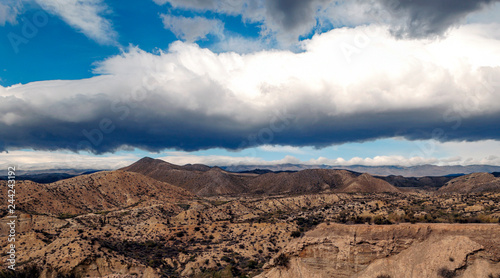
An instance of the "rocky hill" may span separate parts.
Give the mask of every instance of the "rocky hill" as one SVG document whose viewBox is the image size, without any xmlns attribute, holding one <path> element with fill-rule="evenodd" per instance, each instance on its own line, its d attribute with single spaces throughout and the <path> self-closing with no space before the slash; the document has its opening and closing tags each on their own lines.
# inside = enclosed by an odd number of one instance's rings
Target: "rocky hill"
<svg viewBox="0 0 500 278">
<path fill-rule="evenodd" d="M 343 192 L 399 192 L 399 189 L 384 181 L 367 174 L 360 175 L 346 170 L 316 169 L 309 169 L 296 172 L 265 172 L 261 174 L 255 173 L 234 173 L 225 171 L 217 167 L 211 168 L 207 166 L 197 165 L 178 166 L 158 159 L 144 158 L 137 162 L 119 170 L 135 172 L 178 186 L 190 191 L 199 196 L 237 195 L 242 193 L 255 194 L 292 194 L 315 193 L 326 191 Z"/>
<path fill-rule="evenodd" d="M 204 165 L 193 165 L 179 166 L 158 159 L 154 159 L 146 157 L 138 161 L 127 167 L 120 169 L 120 171 L 134 172 L 165 182 L 181 187 L 191 192 L 200 196 L 212 196 L 243 193 L 248 191 L 244 180 L 251 175 L 245 174 L 236 174 L 228 172 L 216 167 L 212 168 Z"/>
<path fill-rule="evenodd" d="M 461 193 L 472 193 L 492 191 L 500 191 L 500 178 L 496 177 L 492 174 L 488 173 L 475 173 L 463 176 L 451 180 L 444 186 L 439 189 L 439 192 L 448 193 L 452 192 Z"/>
<path fill-rule="evenodd" d="M 192 194 L 180 188 L 133 172 L 111 171 L 79 176 L 49 184 L 40 184 L 29 181 L 18 181 L 16 186 L 17 208 L 31 213 L 54 215 L 72 215 L 91 212 L 113 210 L 143 202 L 148 203 L 183 200 L 193 198 Z M 0 202 L 7 203 L 7 195 L 0 195 Z M 6 181 L 0 181 L 4 186 Z"/>
</svg>

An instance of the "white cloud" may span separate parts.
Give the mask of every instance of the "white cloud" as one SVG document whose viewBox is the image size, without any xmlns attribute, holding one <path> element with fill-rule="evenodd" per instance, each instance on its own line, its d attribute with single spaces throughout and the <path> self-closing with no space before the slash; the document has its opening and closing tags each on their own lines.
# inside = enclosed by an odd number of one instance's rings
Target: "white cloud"
<svg viewBox="0 0 500 278">
<path fill-rule="evenodd" d="M 220 41 L 213 44 L 211 48 L 212 49 L 217 52 L 234 52 L 242 54 L 257 52 L 262 51 L 269 48 L 268 41 L 260 39 L 255 39 L 238 36 L 225 36 L 224 40 L 220 40 Z"/>
<path fill-rule="evenodd" d="M 110 21 L 103 16 L 111 12 L 103 0 L 35 0 L 42 8 L 51 13 L 60 16 L 67 24 L 81 32 L 89 38 L 101 44 L 105 44 L 109 45 L 116 44 L 117 34 L 113 29 L 111 21 Z"/>
<path fill-rule="evenodd" d="M 197 41 L 201 39 L 205 39 L 207 35 L 211 34 L 216 36 L 220 38 L 223 38 L 224 25 L 222 21 L 215 19 L 209 19 L 202 17 L 197 16 L 191 18 L 180 16 L 175 16 L 164 14 L 159 15 L 162 19 L 165 28 L 170 30 L 179 38 L 184 40 L 188 42 L 193 42 Z"/>
<path fill-rule="evenodd" d="M 491 155 L 486 157 L 466 157 L 468 158 L 456 157 L 437 158 L 433 157 L 408 157 L 393 155 L 395 156 L 356 157 L 349 159 L 345 159 L 341 157 L 337 158 L 332 158 L 320 157 L 308 160 L 301 160 L 288 154 L 284 158 L 276 160 L 265 160 L 259 157 L 253 156 L 248 156 L 198 155 L 178 152 L 180 153 L 166 153 L 169 155 L 158 158 L 177 165 L 194 164 L 203 164 L 213 166 L 250 165 L 267 165 L 290 164 L 318 165 L 341 166 L 350 166 L 354 165 L 371 166 L 406 166 L 404 167 L 423 165 L 438 165 L 442 166 L 461 165 L 500 165 L 500 157 Z"/>
<path fill-rule="evenodd" d="M 299 147 L 289 146 L 269 145 L 262 145 L 264 146 L 260 146 L 259 149 L 268 152 L 283 152 L 297 154 L 305 154 L 306 152 L 300 148 Z"/>
<path fill-rule="evenodd" d="M 79 153 L 81 154 L 66 152 L 29 151 L 18 150 L 5 153 L 0 153 L 0 167 L 6 170 L 8 166 L 15 165 L 18 170 L 27 171 L 31 170 L 72 169 L 103 169 L 112 170 L 127 166 L 138 160 L 140 158 L 132 154 L 108 156 L 96 156 L 91 154 Z"/>
<path fill-rule="evenodd" d="M 0 5 L 0 26 L 4 26 L 7 22 L 13 25 L 17 24 L 17 17 L 21 12 L 22 6 L 20 1 L 12 0 L 4 0 Z"/>
</svg>

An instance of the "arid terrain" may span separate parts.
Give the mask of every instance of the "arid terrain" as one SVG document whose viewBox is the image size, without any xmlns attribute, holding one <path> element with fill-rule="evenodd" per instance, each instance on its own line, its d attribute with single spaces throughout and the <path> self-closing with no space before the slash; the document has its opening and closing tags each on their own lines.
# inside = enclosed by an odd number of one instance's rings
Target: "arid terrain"
<svg viewBox="0 0 500 278">
<path fill-rule="evenodd" d="M 500 277 L 500 179 L 488 173 L 477 173 L 449 179 L 433 179 L 431 183 L 443 182 L 441 186 L 429 186 L 429 179 L 423 179 L 422 186 L 417 188 L 419 180 L 413 179 L 411 187 L 398 187 L 388 181 L 402 182 L 400 178 L 382 179 L 366 174 L 330 169 L 309 169 L 296 172 L 236 173 L 201 165 L 179 166 L 148 158 L 144 158 L 128 167 L 115 171 L 104 171 L 43 184 L 19 180 L 16 187 L 16 207 L 19 221 L 16 232 L 18 277 L 379 277 L 495 277 Z M 2 261 L 7 259 L 7 211 L 3 208 L 1 232 Z M 12 272 L 4 271 L 0 277 L 14 277 Z M 8 203 L 3 195 L 0 201 Z M 0 181 L 5 188 L 6 182 Z"/>
</svg>

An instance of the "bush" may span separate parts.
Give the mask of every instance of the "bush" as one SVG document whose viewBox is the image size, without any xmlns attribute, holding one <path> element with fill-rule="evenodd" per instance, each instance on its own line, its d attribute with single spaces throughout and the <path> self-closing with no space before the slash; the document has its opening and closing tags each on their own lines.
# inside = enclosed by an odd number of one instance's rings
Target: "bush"
<svg viewBox="0 0 500 278">
<path fill-rule="evenodd" d="M 373 218 L 374 224 L 379 225 L 389 225 L 393 224 L 393 223 L 384 217 L 381 216 L 377 216 Z"/>
<path fill-rule="evenodd" d="M 438 275 L 444 278 L 454 278 L 456 275 L 455 271 L 453 271 L 443 267 L 438 270 Z"/>
<path fill-rule="evenodd" d="M 291 237 L 296 238 L 301 236 L 301 232 L 297 230 L 295 232 L 294 230 L 291 234 Z"/>
<path fill-rule="evenodd" d="M 290 259 L 286 254 L 282 253 L 277 257 L 275 261 L 275 265 L 283 267 L 288 268 Z"/>
<path fill-rule="evenodd" d="M 184 231 L 180 231 L 175 234 L 177 237 L 183 237 L 185 235 Z"/>
</svg>

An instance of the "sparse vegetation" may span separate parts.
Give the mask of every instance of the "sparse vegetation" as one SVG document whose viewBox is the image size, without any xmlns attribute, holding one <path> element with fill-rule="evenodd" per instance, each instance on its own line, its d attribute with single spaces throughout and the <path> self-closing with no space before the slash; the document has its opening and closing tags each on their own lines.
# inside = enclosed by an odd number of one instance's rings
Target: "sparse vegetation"
<svg viewBox="0 0 500 278">
<path fill-rule="evenodd" d="M 452 278 L 456 277 L 456 275 L 455 271 L 450 270 L 444 267 L 438 270 L 438 274 L 440 277 L 447 278 Z"/>
<path fill-rule="evenodd" d="M 281 253 L 275 260 L 275 265 L 280 266 L 286 268 L 290 267 L 289 266 L 290 259 L 287 254 Z"/>
</svg>

